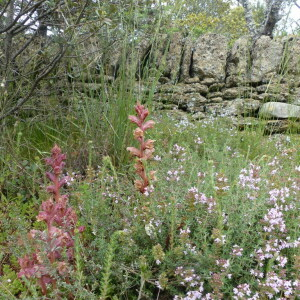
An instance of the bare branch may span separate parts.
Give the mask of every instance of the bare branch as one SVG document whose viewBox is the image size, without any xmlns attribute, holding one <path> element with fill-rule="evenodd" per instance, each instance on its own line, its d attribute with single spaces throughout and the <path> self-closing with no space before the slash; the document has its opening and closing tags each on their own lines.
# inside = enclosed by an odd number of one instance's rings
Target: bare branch
<svg viewBox="0 0 300 300">
<path fill-rule="evenodd" d="M 10 109 L 5 113 L 1 115 L 0 116 L 0 122 L 8 116 L 19 110 L 30 98 L 33 94 L 40 81 L 43 79 L 54 69 L 58 62 L 59 62 L 66 52 L 68 47 L 66 46 L 60 53 L 56 55 L 54 59 L 48 64 L 48 68 L 44 70 L 44 72 L 37 77 L 34 82 L 30 90 L 26 96 L 22 99 L 20 99 L 16 105 Z"/>
<path fill-rule="evenodd" d="M 0 19 L 6 11 L 6 10 L 8 7 L 10 3 L 10 1 L 7 1 L 3 9 L 0 13 Z"/>
<path fill-rule="evenodd" d="M 257 30 L 255 23 L 253 19 L 253 15 L 250 2 L 249 0 L 238 0 L 239 3 L 244 7 L 247 26 L 252 37 L 255 40 L 262 35 L 267 35 L 272 37 L 276 24 L 279 22 L 282 16 L 281 16 L 280 12 L 284 4 L 289 0 L 266 0 L 266 8 L 264 14 L 265 15 L 264 20 L 259 29 Z"/>
<path fill-rule="evenodd" d="M 280 11 L 285 1 L 279 0 L 275 0 L 273 1 L 268 3 L 268 5 L 266 9 L 265 17 L 264 21 L 260 30 L 260 35 L 267 35 L 272 37 L 274 29 L 276 25 L 280 20 L 282 16 L 280 15 Z"/>
<path fill-rule="evenodd" d="M 250 4 L 248 0 L 238 0 L 239 3 L 243 6 L 245 13 L 245 17 L 248 29 L 250 33 L 250 34 L 253 38 L 257 36 L 257 32 L 255 24 L 253 17 L 252 9 Z"/>
<path fill-rule="evenodd" d="M 13 28 L 17 23 L 20 19 L 20 18 L 28 13 L 31 15 L 34 13 L 35 9 L 45 2 L 47 0 L 41 0 L 34 5 L 23 11 L 24 10 L 20 10 L 20 11 L 16 17 L 5 27 L 1 29 L 0 30 L 0 34 L 6 32 L 7 32 Z M 14 1 L 12 0 L 11 0 L 7 2 L 10 4 Z M 25 23 L 27 21 L 26 19 Z M 24 21 L 23 22 L 24 24 Z"/>
<path fill-rule="evenodd" d="M 29 23 L 25 25 L 29 18 L 26 19 L 26 22 L 25 20 L 13 29 L 13 33 L 14 35 L 18 34 L 23 31 L 35 24 L 36 24 L 37 21 L 41 20 L 41 19 L 55 11 L 57 7 L 52 8 L 52 9 L 47 11 L 41 15 L 35 18 L 34 19 L 34 20 Z"/>
<path fill-rule="evenodd" d="M 29 46 L 36 37 L 37 35 L 36 31 L 29 40 L 28 38 L 28 40 L 14 55 L 11 60 L 14 61 L 17 57 L 18 56 Z"/>
<path fill-rule="evenodd" d="M 295 6 L 299 8 L 300 10 L 300 5 L 298 4 L 296 0 L 294 0 L 294 2 Z"/>
<path fill-rule="evenodd" d="M 28 93 L 23 97 L 20 96 L 21 89 L 19 88 L 16 89 L 11 99 L 15 99 L 20 98 L 18 102 L 13 106 L 7 109 L 0 114 L 0 121 L 4 120 L 8 116 L 14 113 L 20 109 L 32 96 L 37 88 L 39 83 L 52 72 L 57 65 L 64 56 L 69 46 L 75 32 L 72 32 L 62 45 L 60 43 L 60 49 L 57 53 L 52 59 L 46 66 L 42 67 L 43 61 L 38 61 L 34 68 L 33 72 L 29 72 L 32 74 L 25 73 L 19 74 L 17 78 L 10 78 L 9 81 L 13 83 L 14 79 L 16 83 L 21 77 L 31 85 Z M 44 13 L 34 18 L 33 17 L 33 21 L 26 25 L 23 19 L 21 23 L 17 23 L 17 26 L 11 27 L 9 34 L 13 36 L 32 25 L 39 20 L 54 12 L 57 7 L 53 7 Z M 34 35 L 28 39 L 18 51 L 14 54 L 13 59 L 9 59 L 11 63 L 18 56 L 30 45 L 37 35 L 37 31 L 35 31 Z M 90 0 L 86 0 L 82 6 L 80 11 L 73 25 L 78 26 L 81 20 L 84 15 L 84 12 Z M 27 17 L 31 15 L 34 10 L 28 10 Z M 29 78 L 35 78 L 31 84 Z M 37 2 L 40 3 L 45 0 Z M 32 59 L 32 55 L 31 57 L 28 59 Z"/>
</svg>

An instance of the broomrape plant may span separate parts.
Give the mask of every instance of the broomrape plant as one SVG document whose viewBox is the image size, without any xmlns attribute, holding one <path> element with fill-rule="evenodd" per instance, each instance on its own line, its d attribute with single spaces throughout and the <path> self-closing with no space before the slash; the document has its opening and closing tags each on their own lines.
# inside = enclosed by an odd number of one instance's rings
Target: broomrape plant
<svg viewBox="0 0 300 300">
<path fill-rule="evenodd" d="M 37 221 L 43 221 L 46 225 L 45 231 L 35 230 L 29 231 L 29 239 L 33 242 L 34 252 L 19 259 L 21 269 L 18 275 L 19 277 L 36 278 L 42 290 L 43 295 L 47 295 L 48 291 L 48 285 L 52 285 L 55 290 L 57 283 L 57 278 L 62 279 L 65 283 L 70 283 L 70 271 L 71 267 L 74 263 L 74 244 L 75 232 L 82 232 L 85 227 L 80 227 L 76 228 L 77 222 L 77 215 L 73 208 L 68 205 L 68 196 L 60 194 L 60 189 L 67 183 L 68 177 L 61 176 L 65 163 L 66 155 L 61 153 L 61 150 L 56 144 L 51 151 L 51 157 L 45 159 L 46 164 L 52 167 L 52 172 L 46 172 L 46 175 L 53 185 L 48 186 L 47 190 L 51 195 L 50 199 L 42 203 L 40 212 L 37 217 Z"/>
<path fill-rule="evenodd" d="M 134 131 L 134 138 L 140 143 L 140 148 L 138 149 L 134 147 L 127 147 L 127 149 L 132 155 L 136 157 L 136 162 L 134 166 L 137 174 L 140 176 L 141 180 L 135 180 L 135 188 L 143 194 L 147 192 L 147 188 L 150 184 L 150 180 L 155 180 L 155 171 L 150 171 L 149 176 L 147 175 L 146 170 L 145 163 L 148 159 L 152 158 L 153 152 L 155 151 L 154 146 L 154 140 L 149 139 L 145 140 L 145 133 L 147 129 L 153 128 L 155 123 L 153 120 L 145 121 L 149 113 L 149 112 L 144 106 L 139 103 L 136 104 L 135 109 L 137 116 L 130 115 L 129 120 L 134 123 L 138 126 Z"/>
</svg>

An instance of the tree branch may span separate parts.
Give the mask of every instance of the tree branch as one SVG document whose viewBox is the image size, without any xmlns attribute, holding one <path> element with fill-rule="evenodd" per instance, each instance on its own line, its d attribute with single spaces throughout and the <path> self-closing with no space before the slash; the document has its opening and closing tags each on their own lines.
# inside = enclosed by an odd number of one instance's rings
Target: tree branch
<svg viewBox="0 0 300 300">
<path fill-rule="evenodd" d="M 275 1 L 270 1 L 266 10 L 265 17 L 264 21 L 260 30 L 260 35 L 267 35 L 272 37 L 273 35 L 274 29 L 276 25 L 280 20 L 281 18 L 280 11 L 285 1 L 286 0 L 273 0 Z"/>
<path fill-rule="evenodd" d="M 245 13 L 245 17 L 248 29 L 252 38 L 255 38 L 257 36 L 257 32 L 255 24 L 253 17 L 252 9 L 250 4 L 248 0 L 238 0 L 239 3 L 243 6 Z"/>
<path fill-rule="evenodd" d="M 24 105 L 30 98 L 33 94 L 40 81 L 46 77 L 55 67 L 67 51 L 68 47 L 66 46 L 48 65 L 48 69 L 47 69 L 38 77 L 37 77 L 32 86 L 28 94 L 22 99 L 20 99 L 16 105 L 10 109 L 5 113 L 1 115 L 0 116 L 0 122 L 7 117 L 13 113 L 20 109 L 20 107 Z"/>
<path fill-rule="evenodd" d="M 28 13 L 30 13 L 30 15 L 32 15 L 37 7 L 38 7 L 47 0 L 41 0 L 34 5 L 27 9 L 23 11 L 24 10 L 20 10 L 20 11 L 17 16 L 16 16 L 12 22 L 5 27 L 1 29 L 0 30 L 0 34 L 3 33 L 7 32 L 11 29 L 16 25 L 20 18 Z M 11 0 L 7 2 L 10 3 L 14 0 Z M 27 21 L 26 19 L 25 23 Z M 24 21 L 23 22 L 24 24 Z"/>
<path fill-rule="evenodd" d="M 7 1 L 3 9 L 0 13 L 0 19 L 2 17 L 8 7 L 10 3 L 10 1 Z"/>
<path fill-rule="evenodd" d="M 73 32 L 62 46 L 61 44 L 61 50 L 57 54 L 46 67 L 40 70 L 36 70 L 36 72 L 41 74 L 34 80 L 28 93 L 24 98 L 19 99 L 18 103 L 0 115 L 0 122 L 10 115 L 17 111 L 30 99 L 38 85 L 40 81 L 44 79 L 56 66 L 59 62 L 64 56 L 66 52 L 73 37 Z M 74 25 L 79 25 L 80 21 L 84 15 L 84 11 L 86 8 L 90 0 L 86 0 L 79 14 L 74 23 Z M 14 57 L 18 56 L 21 53 L 27 48 L 34 38 L 34 36 L 27 41 L 15 55 Z M 19 94 L 18 90 L 15 94 L 15 98 Z M 38 18 L 35 18 L 36 22 Z"/>
<path fill-rule="evenodd" d="M 299 8 L 300 10 L 300 6 L 297 2 L 297 0 L 292 1 L 294 2 L 295 6 Z"/>
</svg>

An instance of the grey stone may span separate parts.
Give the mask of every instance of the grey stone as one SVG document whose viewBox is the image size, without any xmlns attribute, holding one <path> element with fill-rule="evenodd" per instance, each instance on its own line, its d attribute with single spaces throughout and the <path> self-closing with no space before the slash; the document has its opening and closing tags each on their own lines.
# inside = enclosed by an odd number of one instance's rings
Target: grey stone
<svg viewBox="0 0 300 300">
<path fill-rule="evenodd" d="M 276 74 L 279 69 L 282 57 L 283 49 L 283 43 L 279 41 L 276 41 L 268 36 L 261 36 L 256 42 L 253 48 L 252 55 L 252 60 L 251 81 L 252 83 L 265 82 L 272 78 Z"/>
<path fill-rule="evenodd" d="M 218 34 L 206 34 L 201 36 L 195 41 L 193 54 L 192 65 L 192 73 L 202 78 L 210 77 L 218 80 L 219 81 L 224 81 L 225 77 L 225 72 L 226 62 L 228 47 L 228 41 L 226 37 L 222 35 Z"/>
<path fill-rule="evenodd" d="M 300 108 L 299 106 L 285 103 L 277 102 L 270 102 L 263 104 L 259 112 L 259 115 L 265 118 L 273 118 L 286 119 L 291 118 L 296 119 L 300 119 Z"/>
<path fill-rule="evenodd" d="M 200 111 L 196 113 L 191 116 L 193 120 L 197 120 L 195 121 L 205 119 L 207 116 L 202 112 Z"/>
<path fill-rule="evenodd" d="M 207 96 L 207 98 L 211 99 L 214 98 L 223 97 L 223 93 L 221 92 L 212 92 L 214 93 L 209 93 Z"/>
<path fill-rule="evenodd" d="M 236 99 L 232 101 L 231 100 L 229 104 L 228 105 L 224 110 L 224 114 L 236 116 L 237 115 L 244 115 L 248 116 L 255 115 L 257 111 L 258 111 L 261 104 L 258 100 L 250 99 Z"/>
<path fill-rule="evenodd" d="M 180 81 L 184 81 L 191 77 L 190 75 L 192 57 L 193 45 L 193 40 L 189 38 L 186 38 L 184 42 L 183 53 L 182 59 L 181 70 Z"/>
<path fill-rule="evenodd" d="M 226 85 L 229 87 L 235 86 L 239 84 L 244 84 L 249 82 L 249 76 L 250 54 L 251 43 L 249 37 L 245 36 L 238 39 L 234 44 L 231 50 L 227 63 L 227 71 L 226 69 L 227 74 Z"/>
<path fill-rule="evenodd" d="M 230 89 L 226 89 L 223 93 L 223 97 L 226 99 L 234 99 L 238 97 L 239 95 L 239 90 L 236 88 L 228 88 Z"/>
<path fill-rule="evenodd" d="M 300 98 L 293 100 L 293 102 L 291 104 L 295 105 L 300 106 Z"/>
<path fill-rule="evenodd" d="M 287 99 L 285 94 L 278 94 L 264 93 L 256 96 L 255 99 L 259 100 L 263 102 L 287 102 Z"/>
<path fill-rule="evenodd" d="M 176 85 L 168 84 L 161 85 L 157 90 L 158 92 L 163 93 L 199 93 L 205 95 L 208 93 L 208 87 L 199 83 L 189 84 L 184 84 L 180 83 Z"/>
<path fill-rule="evenodd" d="M 299 36 L 295 36 L 291 37 L 289 36 L 285 38 L 284 37 L 283 41 L 285 44 L 285 50 L 284 54 L 285 56 L 284 58 L 287 63 L 287 69 L 288 73 L 296 75 L 300 75 L 300 38 Z"/>
<path fill-rule="evenodd" d="M 184 110 L 188 110 L 189 112 L 193 112 L 198 110 L 195 108 L 198 108 L 208 101 L 205 97 L 202 96 L 198 93 L 187 93 L 189 94 L 178 93 L 170 94 L 160 93 L 154 95 L 154 100 L 160 102 L 164 104 L 172 104 L 177 105 L 180 109 Z"/>
<path fill-rule="evenodd" d="M 169 45 L 169 50 L 167 54 L 166 61 L 166 66 L 163 73 L 165 74 L 165 76 L 170 78 L 172 82 L 177 82 L 179 78 L 179 75 L 181 60 L 183 52 L 183 34 L 179 32 L 176 32 L 171 35 Z"/>
<path fill-rule="evenodd" d="M 208 85 L 206 86 L 211 86 L 211 85 L 216 83 L 217 81 L 216 79 L 208 77 L 209 78 L 204 78 L 201 82 L 201 84 Z"/>
<path fill-rule="evenodd" d="M 256 87 L 256 91 L 259 93 L 272 93 L 274 94 L 279 93 L 283 93 L 283 92 L 287 93 L 289 92 L 289 88 L 287 84 L 265 84 Z"/>
<path fill-rule="evenodd" d="M 197 76 L 194 77 L 185 79 L 185 81 L 184 81 L 186 84 L 199 83 L 200 81 L 199 77 Z"/>
<path fill-rule="evenodd" d="M 206 95 L 208 92 L 208 87 L 199 83 L 193 83 L 195 84 L 183 85 L 178 85 L 182 88 L 182 92 L 185 93 L 199 93 L 203 95 Z"/>
<path fill-rule="evenodd" d="M 223 98 L 221 97 L 217 97 L 215 98 L 211 98 L 210 101 L 212 103 L 218 103 L 223 102 Z"/>
<path fill-rule="evenodd" d="M 216 92 L 221 90 L 225 85 L 225 83 L 215 83 L 210 86 L 209 87 L 209 92 Z"/>
</svg>

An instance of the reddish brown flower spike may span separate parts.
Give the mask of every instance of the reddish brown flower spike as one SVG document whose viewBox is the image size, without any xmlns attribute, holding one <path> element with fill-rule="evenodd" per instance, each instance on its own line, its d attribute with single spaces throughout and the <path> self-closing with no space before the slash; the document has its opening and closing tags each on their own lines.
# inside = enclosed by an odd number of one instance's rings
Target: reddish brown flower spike
<svg viewBox="0 0 300 300">
<path fill-rule="evenodd" d="M 56 144 L 51 151 L 51 157 L 45 159 L 46 164 L 52 167 L 52 171 L 46 173 L 47 178 L 52 182 L 52 185 L 47 187 L 47 191 L 53 195 L 49 200 L 43 202 L 39 213 L 37 217 L 38 221 L 46 222 L 47 230 L 42 231 L 36 230 L 31 230 L 29 235 L 33 242 L 38 241 L 34 244 L 35 252 L 30 255 L 26 255 L 18 260 L 21 268 L 18 277 L 24 276 L 28 278 L 34 277 L 38 279 L 43 294 L 46 295 L 48 291 L 47 285 L 51 284 L 54 288 L 56 285 L 56 277 L 61 276 L 66 282 L 69 281 L 68 266 L 74 263 L 74 238 L 75 232 L 81 232 L 85 229 L 82 226 L 76 229 L 77 219 L 76 213 L 72 207 L 68 206 L 68 195 L 60 195 L 60 190 L 67 180 L 67 177 L 61 176 L 65 163 L 66 155 L 61 153 L 61 150 Z M 67 257 L 63 254 L 67 252 Z M 57 270 L 55 275 L 53 270 Z"/>
<path fill-rule="evenodd" d="M 134 131 L 134 137 L 140 145 L 139 149 L 132 147 L 126 147 L 130 154 L 136 157 L 137 161 L 135 165 L 136 173 L 142 178 L 135 181 L 135 185 L 136 189 L 140 191 L 141 193 L 145 193 L 146 189 L 150 183 L 149 177 L 147 176 L 145 168 L 144 161 L 150 159 L 154 150 L 154 140 L 149 140 L 151 139 L 145 141 L 145 131 L 149 129 L 154 127 L 155 122 L 151 120 L 145 122 L 145 120 L 149 114 L 149 110 L 139 103 L 136 104 L 135 109 L 137 116 L 129 116 L 129 120 L 134 123 L 138 126 Z"/>
</svg>

